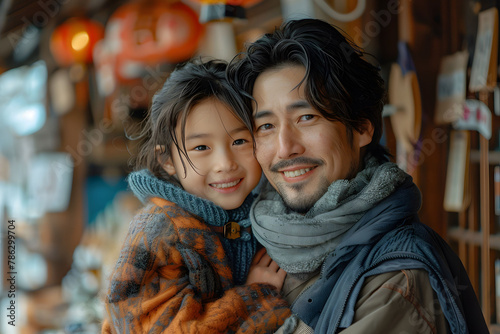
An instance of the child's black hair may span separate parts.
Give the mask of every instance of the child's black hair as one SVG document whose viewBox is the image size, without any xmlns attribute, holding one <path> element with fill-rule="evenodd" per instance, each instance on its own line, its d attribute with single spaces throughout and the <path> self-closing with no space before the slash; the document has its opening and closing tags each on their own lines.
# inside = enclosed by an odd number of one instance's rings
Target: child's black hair
<svg viewBox="0 0 500 334">
<path fill-rule="evenodd" d="M 179 183 L 167 173 L 161 165 L 171 156 L 173 144 L 182 158 L 184 170 L 185 168 L 184 159 L 192 166 L 185 148 L 185 130 L 186 120 L 191 110 L 198 104 L 208 99 L 215 99 L 225 104 L 247 127 L 253 134 L 253 123 L 250 108 L 244 102 L 240 94 L 231 86 L 226 78 L 227 63 L 219 60 L 212 60 L 204 62 L 200 60 L 192 60 L 186 63 L 177 66 L 168 78 L 161 89 L 154 95 L 149 113 L 141 136 L 142 140 L 134 165 L 135 170 L 147 168 L 157 177 L 173 183 Z M 176 128 L 178 123 L 181 127 L 181 139 L 176 137 Z"/>
</svg>

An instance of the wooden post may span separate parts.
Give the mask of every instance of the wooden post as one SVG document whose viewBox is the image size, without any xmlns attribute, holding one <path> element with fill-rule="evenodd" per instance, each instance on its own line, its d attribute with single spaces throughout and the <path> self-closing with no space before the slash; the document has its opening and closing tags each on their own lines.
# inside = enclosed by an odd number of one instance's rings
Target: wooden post
<svg viewBox="0 0 500 334">
<path fill-rule="evenodd" d="M 490 325 L 491 313 L 491 308 L 490 259 L 490 209 L 489 186 L 489 141 L 482 135 L 480 135 L 480 202 L 481 212 L 480 210 L 482 236 L 481 261 L 482 272 L 481 283 L 481 291 L 483 312 L 487 324 Z M 487 105 L 488 103 L 488 93 L 484 91 L 480 91 L 480 100 Z"/>
<path fill-rule="evenodd" d="M 458 252 L 459 256 L 463 263 L 464 267 L 468 270 L 469 270 L 468 266 L 467 251 L 467 245 L 464 239 L 460 238 L 458 242 Z M 459 227 L 461 232 L 464 233 L 467 231 L 467 209 L 463 209 L 465 210 L 459 212 Z"/>
<path fill-rule="evenodd" d="M 468 251 L 468 267 L 467 267 L 469 278 L 478 298 L 480 296 L 479 283 L 479 255 L 479 247 L 473 243 L 469 244 Z M 477 187 L 471 187 L 471 195 L 472 197 L 471 204 L 468 210 L 468 225 L 469 231 L 479 231 L 479 223 L 477 218 L 480 205 Z M 480 166 L 474 166 L 471 172 L 471 176 L 474 175 L 474 180 L 476 180 L 478 168 Z"/>
</svg>

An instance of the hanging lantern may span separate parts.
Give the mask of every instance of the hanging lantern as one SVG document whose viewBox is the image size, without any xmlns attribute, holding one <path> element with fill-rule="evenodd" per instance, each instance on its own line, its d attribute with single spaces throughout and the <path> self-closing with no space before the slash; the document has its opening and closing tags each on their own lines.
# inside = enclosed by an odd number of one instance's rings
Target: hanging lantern
<svg viewBox="0 0 500 334">
<path fill-rule="evenodd" d="M 98 22 L 85 18 L 71 18 L 60 25 L 52 32 L 50 43 L 50 49 L 53 56 L 57 63 L 61 66 L 70 66 L 77 63 L 92 63 L 92 54 L 94 46 L 104 35 L 104 27 Z"/>
<path fill-rule="evenodd" d="M 106 42 L 116 57 L 116 75 L 119 80 L 126 80 L 137 78 L 144 67 L 164 63 L 175 63 L 189 59 L 197 50 L 199 42 L 202 36 L 203 26 L 199 23 L 197 14 L 188 6 L 180 2 L 169 4 L 165 1 L 158 0 L 154 1 L 144 1 L 126 4 L 118 9 L 109 19 L 106 29 Z"/>
</svg>

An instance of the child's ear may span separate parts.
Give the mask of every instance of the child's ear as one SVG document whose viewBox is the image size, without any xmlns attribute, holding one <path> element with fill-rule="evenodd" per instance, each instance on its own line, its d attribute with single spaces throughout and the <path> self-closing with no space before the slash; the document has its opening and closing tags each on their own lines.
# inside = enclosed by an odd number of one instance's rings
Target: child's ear
<svg viewBox="0 0 500 334">
<path fill-rule="evenodd" d="M 171 158 L 170 156 L 163 164 L 162 166 L 167 173 L 171 176 L 175 175 L 176 173 L 176 171 Z"/>
<path fill-rule="evenodd" d="M 171 176 L 176 174 L 176 171 L 171 157 L 169 156 L 166 160 L 161 156 L 166 153 L 165 151 L 165 147 L 162 145 L 157 145 L 155 149 L 156 150 L 158 162 L 167 173 Z"/>
</svg>

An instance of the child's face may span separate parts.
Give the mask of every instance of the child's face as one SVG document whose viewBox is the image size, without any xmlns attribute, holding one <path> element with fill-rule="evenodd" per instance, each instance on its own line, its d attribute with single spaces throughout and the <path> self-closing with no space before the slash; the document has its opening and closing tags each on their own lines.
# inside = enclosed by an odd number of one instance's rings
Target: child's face
<svg viewBox="0 0 500 334">
<path fill-rule="evenodd" d="M 196 171 L 191 167 L 186 159 L 182 157 L 186 166 L 185 174 L 177 148 L 173 145 L 171 154 L 172 158 L 163 166 L 169 175 L 176 174 L 184 190 L 192 194 L 209 200 L 227 210 L 235 209 L 240 206 L 248 195 L 258 184 L 261 174 L 261 168 L 254 156 L 252 137 L 249 131 L 241 121 L 221 102 L 215 99 L 206 99 L 192 109 L 186 120 L 185 134 L 186 152 L 195 167 Z M 181 127 L 179 124 L 176 129 L 176 137 L 181 139 Z"/>
</svg>

